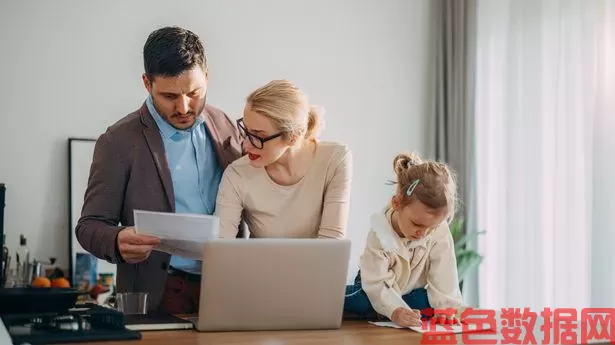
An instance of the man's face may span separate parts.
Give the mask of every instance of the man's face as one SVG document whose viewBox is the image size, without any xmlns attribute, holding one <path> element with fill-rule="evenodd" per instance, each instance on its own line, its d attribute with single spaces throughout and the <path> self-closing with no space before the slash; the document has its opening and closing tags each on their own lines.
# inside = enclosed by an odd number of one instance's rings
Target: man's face
<svg viewBox="0 0 615 345">
<path fill-rule="evenodd" d="M 159 114 L 170 124 L 177 129 L 186 129 L 191 127 L 195 121 L 197 116 L 201 114 L 205 105 L 206 92 L 207 88 L 207 74 L 201 67 L 197 67 L 185 71 L 177 77 L 171 77 L 157 76 L 150 80 L 144 73 L 143 78 L 145 87 L 152 96 L 154 105 Z"/>
</svg>

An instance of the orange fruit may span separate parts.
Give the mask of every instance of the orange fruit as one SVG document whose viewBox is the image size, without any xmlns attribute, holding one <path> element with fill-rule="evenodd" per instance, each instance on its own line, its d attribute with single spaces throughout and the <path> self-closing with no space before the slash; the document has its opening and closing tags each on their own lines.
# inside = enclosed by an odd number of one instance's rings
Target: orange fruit
<svg viewBox="0 0 615 345">
<path fill-rule="evenodd" d="M 51 282 L 48 278 L 44 277 L 37 277 L 31 282 L 32 287 L 39 288 L 47 288 L 51 287 Z"/>
<path fill-rule="evenodd" d="M 52 281 L 51 282 L 51 287 L 58 288 L 70 288 L 71 286 L 69 280 L 64 277 L 59 277 L 61 278 L 57 278 Z"/>
</svg>

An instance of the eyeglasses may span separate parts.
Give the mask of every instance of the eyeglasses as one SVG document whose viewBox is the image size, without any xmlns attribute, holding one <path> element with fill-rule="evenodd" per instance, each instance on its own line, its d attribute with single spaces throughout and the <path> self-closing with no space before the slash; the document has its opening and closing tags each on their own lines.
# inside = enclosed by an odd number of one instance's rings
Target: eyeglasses
<svg viewBox="0 0 615 345">
<path fill-rule="evenodd" d="M 242 118 L 236 120 L 240 135 L 245 139 L 246 137 L 254 147 L 261 150 L 264 146 L 265 142 L 269 141 L 281 136 L 284 133 L 282 132 L 263 138 L 260 137 L 247 131 Z"/>
</svg>

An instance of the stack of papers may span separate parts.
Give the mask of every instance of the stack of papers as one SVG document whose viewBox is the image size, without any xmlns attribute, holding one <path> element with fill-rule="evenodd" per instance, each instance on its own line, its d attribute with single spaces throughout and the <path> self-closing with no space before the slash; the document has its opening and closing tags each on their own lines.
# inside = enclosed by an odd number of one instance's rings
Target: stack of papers
<svg viewBox="0 0 615 345">
<path fill-rule="evenodd" d="M 208 240 L 218 239 L 219 235 L 219 218 L 215 216 L 196 214 L 188 214 L 134 210 L 135 233 L 155 236 L 161 239 L 161 243 L 154 249 L 159 251 L 192 259 L 202 260 L 203 256 L 203 243 Z"/>
</svg>

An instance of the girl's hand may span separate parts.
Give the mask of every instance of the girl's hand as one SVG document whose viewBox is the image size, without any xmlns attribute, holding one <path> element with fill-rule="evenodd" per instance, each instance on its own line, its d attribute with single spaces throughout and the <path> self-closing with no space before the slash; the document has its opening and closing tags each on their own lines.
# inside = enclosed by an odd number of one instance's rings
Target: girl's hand
<svg viewBox="0 0 615 345">
<path fill-rule="evenodd" d="M 393 322 L 402 327 L 414 327 L 423 325 L 422 324 L 420 311 L 400 307 L 396 309 L 393 313 L 391 318 Z"/>
</svg>

